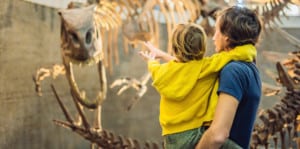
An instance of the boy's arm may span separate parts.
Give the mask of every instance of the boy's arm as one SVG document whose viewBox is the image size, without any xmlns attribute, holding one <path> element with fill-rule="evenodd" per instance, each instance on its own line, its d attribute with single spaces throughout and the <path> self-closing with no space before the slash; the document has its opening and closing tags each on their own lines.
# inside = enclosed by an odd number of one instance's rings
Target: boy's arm
<svg viewBox="0 0 300 149">
<path fill-rule="evenodd" d="M 150 52 L 146 51 L 143 51 L 139 52 L 139 55 L 143 57 L 143 59 L 147 61 L 148 69 L 151 74 L 152 78 L 156 77 L 155 76 L 155 74 L 158 70 L 159 71 L 160 66 L 161 66 L 159 61 L 155 60 L 156 56 L 156 54 L 151 52 L 150 50 Z"/>
<path fill-rule="evenodd" d="M 166 62 L 176 59 L 176 58 L 165 52 L 155 47 L 155 46 L 148 42 L 144 42 L 144 45 L 148 48 L 150 52 L 155 54 L 156 56 L 156 58 L 161 59 Z"/>
<path fill-rule="evenodd" d="M 245 46 L 240 46 L 233 49 L 227 52 L 225 51 L 215 54 L 210 57 L 205 57 L 202 59 L 201 72 L 199 75 L 199 78 L 202 78 L 207 76 L 213 73 L 219 72 L 227 63 L 233 60 L 239 60 L 248 62 L 252 62 L 256 56 L 257 52 L 255 47 L 251 45 L 243 45 Z"/>
<path fill-rule="evenodd" d="M 158 61 L 154 60 L 149 60 L 148 63 L 148 69 L 151 74 L 153 80 L 155 77 L 156 72 L 158 72 L 160 68 L 161 65 Z"/>
</svg>

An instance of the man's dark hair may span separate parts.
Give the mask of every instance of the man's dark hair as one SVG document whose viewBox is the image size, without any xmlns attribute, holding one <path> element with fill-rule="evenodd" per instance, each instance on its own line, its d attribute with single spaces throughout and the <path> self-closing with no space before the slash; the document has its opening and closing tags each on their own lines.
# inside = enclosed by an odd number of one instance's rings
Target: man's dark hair
<svg viewBox="0 0 300 149">
<path fill-rule="evenodd" d="M 224 10 L 220 13 L 218 14 L 220 31 L 223 35 L 227 36 L 229 40 L 228 43 L 228 48 L 233 48 L 237 46 L 247 44 L 251 44 L 255 45 L 258 41 L 260 33 L 262 28 L 260 20 L 255 12 L 245 7 L 233 6 Z"/>
</svg>

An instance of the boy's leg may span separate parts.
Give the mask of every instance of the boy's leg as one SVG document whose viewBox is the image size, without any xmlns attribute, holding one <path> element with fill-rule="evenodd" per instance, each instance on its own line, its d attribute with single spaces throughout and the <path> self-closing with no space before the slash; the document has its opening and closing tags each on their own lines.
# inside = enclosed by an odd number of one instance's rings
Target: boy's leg
<svg viewBox="0 0 300 149">
<path fill-rule="evenodd" d="M 206 127 L 201 127 L 199 128 L 198 128 L 182 132 L 164 136 L 164 148 L 167 149 L 194 149 L 197 144 L 205 131 L 208 128 Z M 229 139 L 227 139 L 225 143 L 222 145 L 221 149 L 243 149 L 238 144 L 233 141 Z"/>
<path fill-rule="evenodd" d="M 242 147 L 238 145 L 238 144 L 233 141 L 229 139 L 227 139 L 225 143 L 222 145 L 221 149 L 242 149 Z"/>
<path fill-rule="evenodd" d="M 202 127 L 198 128 L 182 132 L 169 135 L 164 136 L 164 148 L 167 149 L 194 149 L 196 145 L 201 137 L 206 128 L 207 127 Z"/>
</svg>

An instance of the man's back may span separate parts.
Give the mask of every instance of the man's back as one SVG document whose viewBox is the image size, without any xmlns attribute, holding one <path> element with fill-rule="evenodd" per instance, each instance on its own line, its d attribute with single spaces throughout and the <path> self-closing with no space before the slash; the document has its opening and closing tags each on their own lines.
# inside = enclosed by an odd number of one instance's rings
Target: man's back
<svg viewBox="0 0 300 149">
<path fill-rule="evenodd" d="M 231 139 L 240 145 L 244 148 L 249 148 L 249 142 L 251 135 L 256 116 L 257 110 L 260 102 L 261 90 L 261 81 L 259 76 L 259 72 L 254 63 L 250 63 L 235 61 L 226 65 L 223 69 L 220 74 L 220 86 L 217 93 L 223 92 L 235 97 L 239 102 L 239 103 L 233 123 L 230 133 L 230 139 Z"/>
</svg>

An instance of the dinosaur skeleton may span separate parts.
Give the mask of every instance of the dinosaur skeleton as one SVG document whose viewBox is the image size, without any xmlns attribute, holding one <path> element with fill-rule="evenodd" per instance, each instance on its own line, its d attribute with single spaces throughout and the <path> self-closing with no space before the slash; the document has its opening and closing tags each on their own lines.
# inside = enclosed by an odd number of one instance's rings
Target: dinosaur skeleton
<svg viewBox="0 0 300 149">
<path fill-rule="evenodd" d="M 272 12 L 272 9 L 268 11 L 266 6 L 263 6 L 263 15 L 267 16 L 263 19 L 268 21 L 266 25 L 280 34 L 299 50 L 290 53 L 291 56 L 287 59 L 282 60 L 276 63 L 276 67 L 278 72 L 278 78 L 276 79 L 282 86 L 286 88 L 285 96 L 278 102 L 274 106 L 267 109 L 262 110 L 259 114 L 259 122 L 255 125 L 252 136 L 251 148 L 255 149 L 259 147 L 259 146 L 263 146 L 268 149 L 270 145 L 270 140 L 273 140 L 273 146 L 277 149 L 280 143 L 281 149 L 293 148 L 292 141 L 296 142 L 297 148 L 300 148 L 300 83 L 300 56 L 300 40 L 299 40 L 285 31 L 277 27 L 271 26 L 269 22 L 273 22 L 277 18 L 279 18 L 278 14 L 290 1 L 272 1 L 268 3 L 274 8 L 274 12 Z M 286 134 L 289 137 L 286 140 Z M 279 143 L 278 137 L 280 137 L 280 141 Z"/>
<path fill-rule="evenodd" d="M 61 68 L 59 69 L 48 70 L 43 68 L 39 69 L 34 79 L 36 83 L 36 90 L 41 92 L 40 82 L 47 76 L 57 74 L 65 74 L 69 84 L 74 102 L 79 113 L 78 121 L 73 121 L 67 112 L 55 91 L 54 85 L 52 88 L 66 116 L 68 123 L 66 123 L 59 121 L 55 121 L 56 124 L 67 126 L 84 137 L 88 139 L 93 138 L 94 134 L 102 130 L 101 121 L 101 104 L 106 97 L 107 87 L 105 68 L 102 62 L 104 53 L 102 49 L 102 42 L 100 29 L 94 21 L 94 12 L 98 10 L 96 6 L 94 5 L 81 8 L 71 8 L 76 5 L 69 5 L 70 9 L 58 11 L 61 17 L 61 50 L 63 66 L 56 66 L 53 68 Z M 100 88 L 96 96 L 93 100 L 88 99 L 85 94 L 85 91 L 81 91 L 78 86 L 75 79 L 73 69 L 73 64 L 81 66 L 90 65 L 97 65 Z M 83 107 L 95 110 L 95 120 L 94 125 L 96 126 L 91 127 L 83 115 Z M 75 20 L 82 20 L 79 22 Z M 93 139 L 90 140 L 93 142 Z"/>
<path fill-rule="evenodd" d="M 299 84 L 300 76 L 300 70 L 299 51 L 291 52 L 292 57 L 285 60 L 280 61 L 276 63 L 276 67 L 278 72 L 278 77 L 277 81 L 283 85 L 286 89 L 285 96 L 277 103 L 273 107 L 266 109 L 259 113 L 259 122 L 255 125 L 252 136 L 251 148 L 255 149 L 259 147 L 259 146 L 263 146 L 268 149 L 270 145 L 270 140 L 273 140 L 273 146 L 277 149 L 279 145 L 277 144 L 280 143 L 282 149 L 288 148 L 292 148 L 292 142 L 295 140 L 297 148 L 300 148 L 300 135 L 299 137 L 300 129 L 300 123 L 299 119 L 300 115 L 300 88 Z M 277 27 L 276 26 L 276 20 L 282 23 L 279 16 L 281 14 L 286 15 L 283 10 L 289 4 L 295 3 L 290 0 L 280 1 L 282 0 L 271 0 L 261 7 L 257 7 L 256 10 L 262 14 L 264 26 L 276 31 L 289 41 L 289 43 L 293 45 L 298 49 L 300 48 L 300 42 L 299 40 L 283 30 Z M 286 134 L 287 132 L 288 139 L 286 139 Z M 280 137 L 280 142 L 279 142 L 278 137 Z"/>
<path fill-rule="evenodd" d="M 170 38 L 173 27 L 179 22 L 195 22 L 202 17 L 202 23 L 208 34 L 212 34 L 212 26 L 207 19 L 208 16 L 213 18 L 213 14 L 218 8 L 213 9 L 209 12 L 205 10 L 206 1 L 188 0 L 190 1 L 176 0 L 140 0 L 142 1 L 134 0 L 131 1 L 119 0 L 110 1 L 102 0 L 97 5 L 93 5 L 77 8 L 74 4 L 69 6 L 69 9 L 59 11 L 62 23 L 61 28 L 61 50 L 63 65 L 53 65 L 51 69 L 40 68 L 33 78 L 36 85 L 36 91 L 42 96 L 41 81 L 50 76 L 55 78 L 59 75 L 65 75 L 68 81 L 75 106 L 78 112 L 79 122 L 74 120 L 62 102 L 54 86 L 51 87 L 67 121 L 54 120 L 55 124 L 72 130 L 91 142 L 91 147 L 106 148 L 160 148 L 160 144 L 149 142 L 141 143 L 137 140 L 116 135 L 103 129 L 101 125 L 101 104 L 105 100 L 107 91 L 106 72 L 105 66 L 109 68 L 109 72 L 112 72 L 113 61 L 118 64 L 118 54 L 117 39 L 119 33 L 119 29 L 122 29 L 123 48 L 127 53 L 128 49 L 128 45 L 138 46 L 140 41 L 149 41 L 159 46 L 159 25 L 154 12 L 158 10 L 160 19 L 162 13 L 166 22 L 168 38 Z M 277 68 L 279 75 L 279 82 L 287 89 L 285 97 L 272 108 L 264 110 L 259 114 L 260 124 L 256 124 L 253 132 L 251 148 L 256 148 L 259 146 L 264 146 L 268 148 L 270 139 L 274 140 L 276 149 L 278 145 L 278 140 L 277 133 L 281 138 L 281 147 L 290 146 L 293 139 L 298 141 L 300 147 L 299 130 L 300 89 L 299 85 L 300 77 L 300 72 L 299 51 L 291 53 L 296 57 L 277 63 Z M 86 65 L 97 65 L 99 78 L 100 88 L 95 98 L 91 100 L 86 97 L 85 92 L 80 90 L 75 79 L 73 69 L 73 65 L 85 66 Z M 119 95 L 131 87 L 137 90 L 137 93 L 128 107 L 129 110 L 144 94 L 148 90 L 146 85 L 150 78 L 150 74 L 145 74 L 140 80 L 127 77 L 123 77 L 113 82 L 110 87 L 122 86 L 118 93 Z M 264 25 L 271 28 L 274 22 L 279 19 L 279 14 L 292 1 L 288 0 L 272 0 L 264 6 L 256 9 L 264 18 Z M 84 107 L 95 111 L 95 119 L 94 126 L 91 126 L 84 114 Z M 299 48 L 299 42 L 294 38 L 285 32 L 277 29 L 281 33 L 293 44 Z M 288 132 L 289 140 L 287 145 L 284 138 L 286 132 Z M 181 20 L 175 20 L 174 14 L 177 14 Z M 276 90 L 268 94 L 277 95 Z M 167 50 L 170 51 L 170 42 L 168 42 Z M 188 16 L 185 12 L 189 12 Z M 126 18 L 124 21 L 122 17 Z"/>
<path fill-rule="evenodd" d="M 91 148 L 98 146 L 99 148 L 112 149 L 120 148 L 137 149 L 141 148 L 146 149 L 157 149 L 161 148 L 160 145 L 154 142 L 147 142 L 141 143 L 138 140 L 129 138 L 125 138 L 122 136 L 113 134 L 113 133 L 106 130 L 104 130 L 100 128 L 91 127 L 84 114 L 84 113 L 77 100 L 78 100 L 76 96 L 72 93 L 73 100 L 79 113 L 79 115 L 83 122 L 83 126 L 76 124 L 75 123 L 68 112 L 66 107 L 64 105 L 59 97 L 55 88 L 52 84 L 51 87 L 60 106 L 64 114 L 67 121 L 67 122 L 57 120 L 53 120 L 55 124 L 64 127 L 73 131 L 80 135 L 85 139 L 91 142 L 92 144 Z"/>
<path fill-rule="evenodd" d="M 279 21 L 281 24 L 282 22 L 280 18 L 281 13 L 283 16 L 287 17 L 287 16 L 283 10 L 286 8 L 287 8 L 288 4 L 292 4 L 292 1 L 290 0 L 272 0 L 266 3 L 261 7 L 257 7 L 256 11 L 258 11 L 263 17 L 262 19 L 265 27 L 270 27 L 270 28 L 274 25 L 272 24 L 277 24 L 276 21 Z"/>
<path fill-rule="evenodd" d="M 284 97 L 277 103 L 273 107 L 266 109 L 259 113 L 259 119 L 261 123 L 257 124 L 256 125 L 253 131 L 252 140 L 252 144 L 251 148 L 255 148 L 255 149 L 259 146 L 263 146 L 267 149 L 270 143 L 269 140 L 272 139 L 276 149 L 278 146 L 278 135 L 280 136 L 280 140 L 281 148 L 284 149 L 288 146 L 288 148 L 292 148 L 292 140 L 298 140 L 298 148 L 299 146 L 299 129 L 300 123 L 299 119 L 300 111 L 300 88 L 299 84 L 300 74 L 300 62 L 298 58 L 295 58 L 298 60 L 293 59 L 289 59 L 288 61 L 277 62 L 276 64 L 279 76 L 279 80 L 282 85 L 286 87 L 287 90 Z M 288 141 L 286 144 L 286 133 L 288 133 Z M 292 53 L 296 56 L 300 51 Z"/>
</svg>

